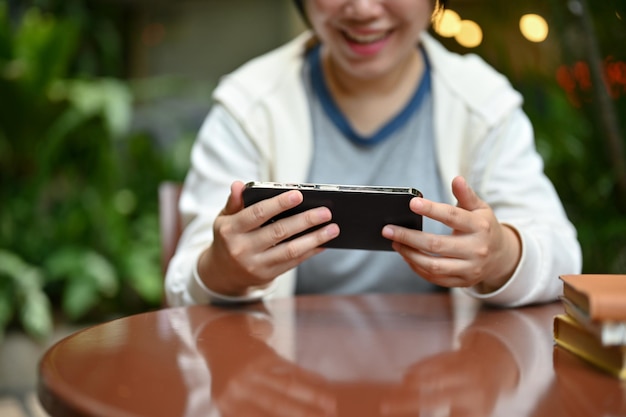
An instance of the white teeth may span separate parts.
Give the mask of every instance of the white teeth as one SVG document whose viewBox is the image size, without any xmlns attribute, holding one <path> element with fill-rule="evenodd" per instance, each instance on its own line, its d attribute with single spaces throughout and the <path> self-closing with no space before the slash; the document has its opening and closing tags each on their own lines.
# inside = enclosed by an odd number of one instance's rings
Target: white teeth
<svg viewBox="0 0 626 417">
<path fill-rule="evenodd" d="M 355 42 L 364 44 L 369 43 L 373 43 L 381 40 L 387 36 L 387 32 L 380 33 L 366 34 L 368 35 L 355 34 L 346 32 L 347 38 Z"/>
</svg>

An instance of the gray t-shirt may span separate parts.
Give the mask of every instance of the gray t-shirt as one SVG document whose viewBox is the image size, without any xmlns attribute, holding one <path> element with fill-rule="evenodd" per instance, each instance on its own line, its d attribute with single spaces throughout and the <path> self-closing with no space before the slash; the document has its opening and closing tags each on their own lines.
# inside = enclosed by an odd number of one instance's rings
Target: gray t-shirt
<svg viewBox="0 0 626 417">
<path fill-rule="evenodd" d="M 307 60 L 302 74 L 310 105 L 314 142 L 313 158 L 307 182 L 361 185 L 380 185 L 413 187 L 421 191 L 426 198 L 436 201 L 442 201 L 443 188 L 434 147 L 432 105 L 429 70 L 425 71 L 425 75 L 414 97 L 404 110 L 378 132 L 368 138 L 360 137 L 351 128 L 332 100 L 324 84 L 319 61 L 319 51 L 314 50 Z M 322 253 L 302 263 L 298 268 L 296 294 L 319 293 L 334 293 L 339 294 L 377 292 L 425 292 L 434 291 L 437 287 L 418 276 L 396 252 L 335 249 L 327 249 Z M 449 234 L 450 230 L 443 224 L 424 218 L 423 227 L 427 233 Z"/>
</svg>

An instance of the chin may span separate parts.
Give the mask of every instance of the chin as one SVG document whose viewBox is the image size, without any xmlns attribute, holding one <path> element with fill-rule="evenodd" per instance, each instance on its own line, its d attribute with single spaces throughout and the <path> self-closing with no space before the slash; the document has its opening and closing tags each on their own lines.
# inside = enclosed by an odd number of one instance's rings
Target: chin
<svg viewBox="0 0 626 417">
<path fill-rule="evenodd" d="M 392 72 L 395 66 L 387 63 L 375 63 L 371 62 L 365 63 L 352 62 L 347 69 L 347 71 L 353 78 L 363 80 L 374 80 L 385 76 Z"/>
</svg>

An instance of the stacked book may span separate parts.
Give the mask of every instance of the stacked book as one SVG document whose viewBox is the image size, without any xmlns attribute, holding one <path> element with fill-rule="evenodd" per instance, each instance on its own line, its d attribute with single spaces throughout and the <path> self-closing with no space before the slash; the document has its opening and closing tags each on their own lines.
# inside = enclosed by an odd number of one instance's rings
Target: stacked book
<svg viewBox="0 0 626 417">
<path fill-rule="evenodd" d="M 556 344 L 603 370 L 621 379 L 626 379 L 626 275 L 614 274 L 580 274 L 559 276 L 564 284 L 563 295 L 561 299 L 565 312 L 554 317 L 554 324 L 553 333 Z"/>
</svg>

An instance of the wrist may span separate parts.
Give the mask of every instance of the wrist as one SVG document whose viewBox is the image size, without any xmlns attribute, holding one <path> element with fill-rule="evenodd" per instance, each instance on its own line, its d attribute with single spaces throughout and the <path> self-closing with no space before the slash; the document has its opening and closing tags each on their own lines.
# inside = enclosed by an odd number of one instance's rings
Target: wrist
<svg viewBox="0 0 626 417">
<path fill-rule="evenodd" d="M 479 292 L 484 293 L 494 292 L 506 284 L 513 275 L 521 259 L 521 239 L 516 229 L 507 224 L 499 224 L 502 228 L 503 238 L 502 250 L 496 262 L 502 268 L 497 268 L 495 273 L 489 276 L 476 287 Z"/>
<path fill-rule="evenodd" d="M 210 292 L 229 297 L 238 297 L 247 295 L 249 291 L 249 286 L 236 282 L 227 272 L 217 266 L 219 263 L 214 261 L 211 246 L 202 252 L 198 258 L 196 266 L 196 270 L 198 277 L 201 282 Z"/>
</svg>

